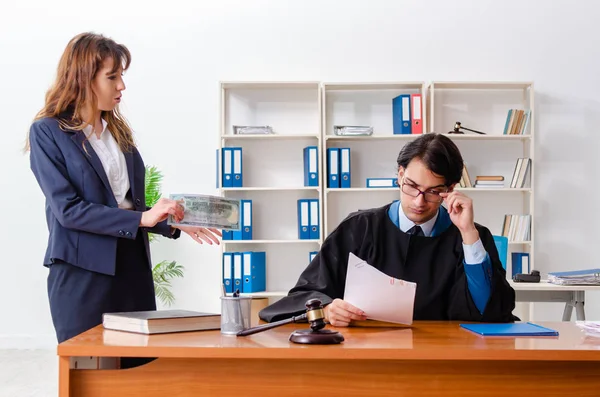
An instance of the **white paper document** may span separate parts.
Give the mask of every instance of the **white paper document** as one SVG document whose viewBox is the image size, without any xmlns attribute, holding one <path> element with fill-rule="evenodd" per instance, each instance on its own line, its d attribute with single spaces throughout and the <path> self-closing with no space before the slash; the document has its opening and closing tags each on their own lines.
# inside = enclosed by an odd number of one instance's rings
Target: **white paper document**
<svg viewBox="0 0 600 397">
<path fill-rule="evenodd" d="M 584 330 L 588 336 L 600 337 L 600 321 L 584 321 L 578 320 L 580 321 L 576 321 L 576 325 L 580 328 Z"/>
<path fill-rule="evenodd" d="M 398 323 L 410 325 L 413 321 L 414 302 L 416 289 L 416 283 L 401 280 L 389 276 L 372 266 L 352 253 L 349 253 L 348 266 L 345 287 L 344 300 L 365 312 L 367 318 L 374 320 Z"/>
</svg>

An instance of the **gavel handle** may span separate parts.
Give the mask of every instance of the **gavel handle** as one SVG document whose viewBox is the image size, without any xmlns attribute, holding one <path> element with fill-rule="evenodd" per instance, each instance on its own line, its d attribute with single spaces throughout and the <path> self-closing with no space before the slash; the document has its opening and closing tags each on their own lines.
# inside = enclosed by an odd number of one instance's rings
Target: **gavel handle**
<svg viewBox="0 0 600 397">
<path fill-rule="evenodd" d="M 460 128 L 473 132 L 480 134 L 486 135 L 484 134 L 486 133 L 475 130 L 464 127 L 461 126 Z"/>
<path fill-rule="evenodd" d="M 279 326 L 291 323 L 299 322 L 307 319 L 307 315 L 305 312 L 304 314 L 290 318 L 290 319 L 281 320 L 276 322 L 270 323 L 240 331 L 237 334 L 237 336 L 246 336 L 271 329 Z"/>
</svg>

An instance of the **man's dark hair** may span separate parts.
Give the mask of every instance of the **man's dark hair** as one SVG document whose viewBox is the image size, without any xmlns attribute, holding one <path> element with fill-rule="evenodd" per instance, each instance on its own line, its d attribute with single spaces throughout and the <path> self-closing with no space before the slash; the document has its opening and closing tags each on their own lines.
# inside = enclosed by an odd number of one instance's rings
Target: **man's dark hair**
<svg viewBox="0 0 600 397">
<path fill-rule="evenodd" d="M 458 148 L 451 139 L 443 135 L 435 133 L 426 133 L 404 146 L 399 153 L 397 160 L 398 168 L 402 166 L 405 170 L 409 163 L 415 158 L 420 159 L 430 171 L 443 177 L 447 186 L 460 182 L 463 170 L 463 158 Z"/>
</svg>

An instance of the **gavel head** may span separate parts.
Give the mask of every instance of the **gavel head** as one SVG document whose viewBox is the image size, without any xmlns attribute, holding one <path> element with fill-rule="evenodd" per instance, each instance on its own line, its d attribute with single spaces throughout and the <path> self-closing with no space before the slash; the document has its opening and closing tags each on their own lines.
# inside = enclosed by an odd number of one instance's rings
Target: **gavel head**
<svg viewBox="0 0 600 397">
<path fill-rule="evenodd" d="M 309 321 L 311 330 L 314 331 L 318 331 L 324 328 L 326 324 L 324 320 L 325 318 L 324 312 L 321 301 L 317 299 L 309 299 L 305 305 L 307 309 L 307 320 Z"/>
<path fill-rule="evenodd" d="M 461 122 L 457 121 L 456 121 L 454 126 L 453 131 L 450 132 L 453 133 L 462 134 L 462 131 L 460 131 L 461 126 Z"/>
</svg>

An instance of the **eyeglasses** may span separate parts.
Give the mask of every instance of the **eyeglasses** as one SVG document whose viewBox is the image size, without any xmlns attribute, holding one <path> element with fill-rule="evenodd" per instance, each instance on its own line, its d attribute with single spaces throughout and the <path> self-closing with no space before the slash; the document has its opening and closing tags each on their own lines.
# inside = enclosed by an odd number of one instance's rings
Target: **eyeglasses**
<svg viewBox="0 0 600 397">
<path fill-rule="evenodd" d="M 446 188 L 441 191 L 422 191 L 413 185 L 407 184 L 403 181 L 401 183 L 401 188 L 402 192 L 412 197 L 418 197 L 421 193 L 426 201 L 433 203 L 440 203 L 444 200 L 440 195 L 440 193 L 448 192 Z"/>
</svg>

